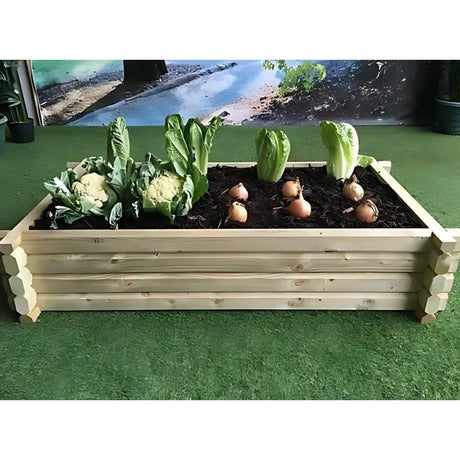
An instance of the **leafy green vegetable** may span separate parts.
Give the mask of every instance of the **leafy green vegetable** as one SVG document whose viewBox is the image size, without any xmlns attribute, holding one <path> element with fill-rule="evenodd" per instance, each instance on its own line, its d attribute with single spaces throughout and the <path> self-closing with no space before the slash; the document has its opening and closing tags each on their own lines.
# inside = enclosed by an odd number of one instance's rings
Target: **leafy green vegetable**
<svg viewBox="0 0 460 460">
<path fill-rule="evenodd" d="M 137 218 L 139 214 L 139 204 L 134 192 L 134 185 L 136 178 L 136 166 L 134 161 L 130 155 L 130 143 L 129 134 L 124 117 L 118 117 L 109 124 L 107 135 L 107 161 L 111 170 L 106 172 L 108 179 L 108 183 L 116 192 L 119 204 L 116 209 L 112 211 L 111 222 L 117 222 L 124 215 L 128 215 Z M 99 165 L 100 169 L 103 166 Z"/>
<path fill-rule="evenodd" d="M 190 168 L 190 174 L 182 175 L 177 172 L 173 162 L 163 162 L 152 154 L 148 153 L 144 162 L 140 167 L 136 184 L 136 190 L 141 200 L 143 210 L 148 213 L 157 212 L 169 218 L 170 222 L 173 223 L 176 216 L 182 216 L 187 214 L 190 210 L 195 202 L 206 192 L 208 186 L 206 178 L 191 161 Z"/>
<path fill-rule="evenodd" d="M 374 161 L 373 157 L 358 155 L 359 151 L 359 141 L 357 133 L 355 129 L 351 124 L 345 123 L 336 123 L 329 121 L 323 121 L 320 123 L 321 131 L 321 137 L 323 144 L 327 150 L 329 155 L 327 163 L 327 173 L 339 180 L 344 180 L 350 178 L 354 170 L 357 165 L 365 167 Z"/>
<path fill-rule="evenodd" d="M 165 121 L 166 135 L 166 150 L 169 158 L 175 163 L 177 172 L 182 171 L 183 175 L 188 167 L 188 159 L 191 154 L 195 156 L 197 164 L 202 174 L 207 175 L 208 161 L 213 139 L 216 132 L 221 123 L 221 118 L 217 116 L 213 117 L 207 127 L 197 118 L 190 118 L 184 126 L 182 118 L 179 114 L 168 115 Z"/>
<path fill-rule="evenodd" d="M 117 196 L 114 190 L 105 181 L 102 186 L 106 196 L 105 200 L 91 200 L 85 195 L 78 192 L 75 184 L 80 181 L 76 178 L 76 174 L 72 169 L 61 172 L 60 177 L 56 177 L 51 180 L 44 183 L 45 188 L 49 191 L 56 203 L 56 211 L 51 221 L 52 228 L 58 228 L 57 220 L 61 219 L 70 224 L 91 214 L 101 216 L 108 220 L 111 213 L 112 209 L 117 201 Z M 86 174 L 94 173 L 104 177 L 104 169 L 96 169 L 97 161 L 94 157 L 90 159 L 92 171 Z M 100 164 L 104 164 L 101 158 Z"/>
<path fill-rule="evenodd" d="M 165 147 L 168 161 L 162 161 L 152 154 L 148 153 L 144 163 L 140 166 L 135 183 L 135 188 L 145 212 L 158 212 L 168 217 L 173 223 L 176 216 L 182 216 L 187 214 L 195 202 L 208 190 L 208 184 L 206 176 L 209 156 L 214 135 L 221 122 L 220 117 L 214 117 L 208 126 L 203 125 L 197 118 L 190 118 L 184 126 L 182 118 L 179 114 L 172 114 L 165 118 Z"/>
<path fill-rule="evenodd" d="M 129 135 L 125 119 L 122 117 L 118 117 L 110 123 L 108 127 L 107 148 L 107 161 L 113 165 L 116 157 L 120 158 L 121 162 L 129 161 L 130 155 L 130 144 Z"/>
<path fill-rule="evenodd" d="M 277 132 L 261 128 L 256 139 L 257 159 L 257 168 L 258 178 L 263 181 L 272 182 L 276 182 L 280 180 L 284 172 L 286 163 L 290 153 L 290 143 L 288 138 L 284 132 L 278 130 Z"/>
</svg>

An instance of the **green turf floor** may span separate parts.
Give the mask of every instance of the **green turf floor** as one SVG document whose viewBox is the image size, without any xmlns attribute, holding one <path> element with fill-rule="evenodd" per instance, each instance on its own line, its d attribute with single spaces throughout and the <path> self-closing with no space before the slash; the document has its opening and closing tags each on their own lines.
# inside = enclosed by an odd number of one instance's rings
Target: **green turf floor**
<svg viewBox="0 0 460 460">
<path fill-rule="evenodd" d="M 0 399 L 460 399 L 460 284 L 458 275 L 446 311 L 439 315 L 436 324 L 422 326 L 415 321 L 412 314 L 404 312 L 268 311 L 235 312 L 44 312 L 35 325 L 19 325 L 0 294 Z M 437 134 L 422 128 L 406 127 L 358 127 L 362 153 L 393 161 L 393 174 L 445 227 L 460 227 L 460 137 Z M 105 129 L 82 127 L 46 127 L 37 129 L 36 142 L 25 145 L 8 144 L 6 153 L 0 157 L 0 228 L 11 228 L 45 195 L 41 183 L 65 167 L 66 161 L 78 161 L 87 156 L 105 154 Z M 254 160 L 254 140 L 256 128 L 222 127 L 216 135 L 211 161 Z M 318 129 L 314 127 L 284 127 L 292 143 L 291 160 L 324 160 Z M 140 160 L 146 151 L 163 152 L 162 128 L 130 128 L 133 155 Z"/>
</svg>

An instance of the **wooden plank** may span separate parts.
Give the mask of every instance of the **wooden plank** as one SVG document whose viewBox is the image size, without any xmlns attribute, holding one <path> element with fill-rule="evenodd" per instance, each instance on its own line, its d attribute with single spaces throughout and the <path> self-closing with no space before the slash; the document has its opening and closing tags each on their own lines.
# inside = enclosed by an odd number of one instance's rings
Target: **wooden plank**
<svg viewBox="0 0 460 460">
<path fill-rule="evenodd" d="M 4 238 L 0 240 L 0 254 L 11 254 L 21 243 L 23 232 L 27 232 L 32 225 L 34 225 L 35 220 L 40 218 L 44 210 L 51 204 L 52 198 L 50 194 L 48 194 L 41 200 L 39 204 L 32 209 L 12 230 L 8 232 Z M 82 166 L 83 161 L 75 169 L 78 178 L 86 171 Z"/>
<path fill-rule="evenodd" d="M 21 270 L 26 266 L 27 262 L 27 255 L 23 249 L 23 248 L 19 246 L 9 255 L 3 255 L 0 259 L 2 260 L 5 272 L 10 275 L 18 275 Z"/>
<path fill-rule="evenodd" d="M 419 294 L 419 303 L 422 309 L 428 314 L 435 314 L 436 312 L 444 310 L 447 304 L 448 298 L 448 294 L 446 293 L 431 294 L 430 292 L 423 287 Z"/>
<path fill-rule="evenodd" d="M 341 252 L 323 253 L 319 252 L 301 253 L 281 253 L 135 253 L 61 254 L 33 254 L 28 256 L 28 267 L 34 274 L 83 273 L 114 273 L 195 272 L 267 272 L 271 273 L 284 272 L 324 272 L 328 271 L 339 272 L 422 272 L 426 265 L 426 256 L 422 253 L 396 252 Z"/>
<path fill-rule="evenodd" d="M 323 293 L 299 292 L 294 296 L 287 293 L 240 293 L 236 292 L 216 293 L 211 292 L 197 293 L 120 293 L 62 294 L 38 294 L 38 305 L 42 311 L 113 310 L 265 310 L 269 309 L 290 310 L 415 310 L 417 306 L 417 294 L 411 293 L 374 293 L 370 295 L 366 293 Z"/>
<path fill-rule="evenodd" d="M 166 252 L 292 252 L 379 251 L 426 252 L 432 248 L 431 230 L 427 229 L 216 229 L 170 230 L 145 229 L 141 230 L 87 230 L 36 230 L 24 232 L 22 246 L 28 254 L 87 253 L 143 252 L 147 253 Z"/>
<path fill-rule="evenodd" d="M 417 308 L 415 311 L 416 316 L 418 320 L 419 320 L 421 324 L 430 324 L 436 321 L 436 318 L 434 314 L 428 314 L 421 309 L 422 308 Z"/>
<path fill-rule="evenodd" d="M 25 266 L 19 273 L 18 275 L 14 275 L 9 278 L 9 283 L 12 293 L 16 295 L 24 295 L 31 286 L 32 284 L 32 274 Z"/>
<path fill-rule="evenodd" d="M 132 292 L 200 292 L 210 290 L 215 292 L 228 291 L 251 292 L 266 292 L 270 291 L 287 292 L 305 291 L 318 292 L 418 292 L 422 285 L 421 274 L 399 273 L 297 273 L 293 274 L 283 273 L 166 273 L 143 274 L 136 273 L 132 274 L 102 274 L 34 275 L 34 288 L 39 293 Z"/>
<path fill-rule="evenodd" d="M 17 312 L 21 314 L 26 315 L 34 309 L 36 305 L 37 299 L 37 294 L 34 289 L 30 287 L 23 295 L 14 297 L 14 302 Z"/>
<path fill-rule="evenodd" d="M 40 316 L 41 311 L 39 307 L 36 307 L 26 315 L 21 315 L 19 319 L 20 322 L 24 324 L 29 324 L 34 323 L 37 321 L 39 314 Z"/>
<path fill-rule="evenodd" d="M 431 268 L 427 268 L 423 275 L 423 283 L 426 288 L 431 294 L 448 293 L 451 291 L 453 285 L 454 277 L 454 273 L 442 274 L 436 274 Z"/>
<path fill-rule="evenodd" d="M 459 264 L 459 258 L 457 257 L 458 253 L 444 253 L 437 248 L 432 248 L 429 252 L 428 257 L 428 261 L 429 265 L 433 270 L 437 274 L 453 273 L 456 271 Z"/>
<path fill-rule="evenodd" d="M 460 228 L 448 228 L 447 230 L 452 236 L 456 241 L 456 244 L 454 249 L 452 250 L 455 252 L 460 252 Z"/>
<path fill-rule="evenodd" d="M 432 231 L 437 245 L 443 252 L 450 252 L 455 250 L 456 244 L 455 238 L 430 215 L 409 193 L 393 176 L 380 166 L 378 162 L 373 162 L 370 166 L 373 171 L 379 176 L 381 180 L 393 189 L 393 190 L 404 203 L 409 206 L 414 215 L 425 225 Z"/>
</svg>

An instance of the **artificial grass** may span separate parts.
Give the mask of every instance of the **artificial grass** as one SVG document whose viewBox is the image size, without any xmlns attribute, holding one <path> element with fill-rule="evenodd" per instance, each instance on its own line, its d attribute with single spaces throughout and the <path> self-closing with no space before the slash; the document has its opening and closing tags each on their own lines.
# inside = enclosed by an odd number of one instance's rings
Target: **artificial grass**
<svg viewBox="0 0 460 460">
<path fill-rule="evenodd" d="M 19 325 L 0 294 L 0 399 L 460 399 L 460 287 L 458 273 L 446 311 L 440 314 L 436 323 L 424 326 L 417 323 L 410 312 L 338 311 L 282 311 L 98 312 L 44 312 L 35 325 Z M 458 182 L 460 167 L 460 137 L 441 135 L 415 127 L 358 127 L 362 153 L 393 161 L 393 174 L 445 227 L 460 227 L 460 189 Z M 69 127 L 45 127 L 37 129 L 36 143 L 23 145 L 7 144 L 7 151 L 0 159 L 0 190 L 3 198 L 0 204 L 0 228 L 12 228 L 43 196 L 42 182 L 60 171 L 67 161 L 79 161 L 83 156 L 105 154 L 105 128 Z M 217 132 L 211 161 L 253 160 L 254 140 L 257 127 L 223 127 Z M 318 128 L 314 127 L 283 127 L 292 143 L 291 160 L 323 160 Z M 130 128 L 133 153 L 137 160 L 148 150 L 158 153 L 163 151 L 162 128 Z"/>
</svg>

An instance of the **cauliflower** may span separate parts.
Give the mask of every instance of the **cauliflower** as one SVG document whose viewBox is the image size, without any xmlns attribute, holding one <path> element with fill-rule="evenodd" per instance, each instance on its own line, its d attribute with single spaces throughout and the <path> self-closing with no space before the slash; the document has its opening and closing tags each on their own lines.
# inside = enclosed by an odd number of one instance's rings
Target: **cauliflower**
<svg viewBox="0 0 460 460">
<path fill-rule="evenodd" d="M 152 203 L 158 203 L 171 201 L 174 197 L 182 192 L 184 181 L 176 174 L 170 171 L 166 171 L 155 178 L 151 180 L 147 190 L 148 197 Z"/>
<path fill-rule="evenodd" d="M 105 177 L 96 173 L 90 173 L 82 176 L 79 181 L 75 181 L 72 185 L 72 190 L 79 195 L 81 200 L 90 203 L 100 209 L 108 199 L 108 196 L 106 190 L 106 181 Z"/>
</svg>

